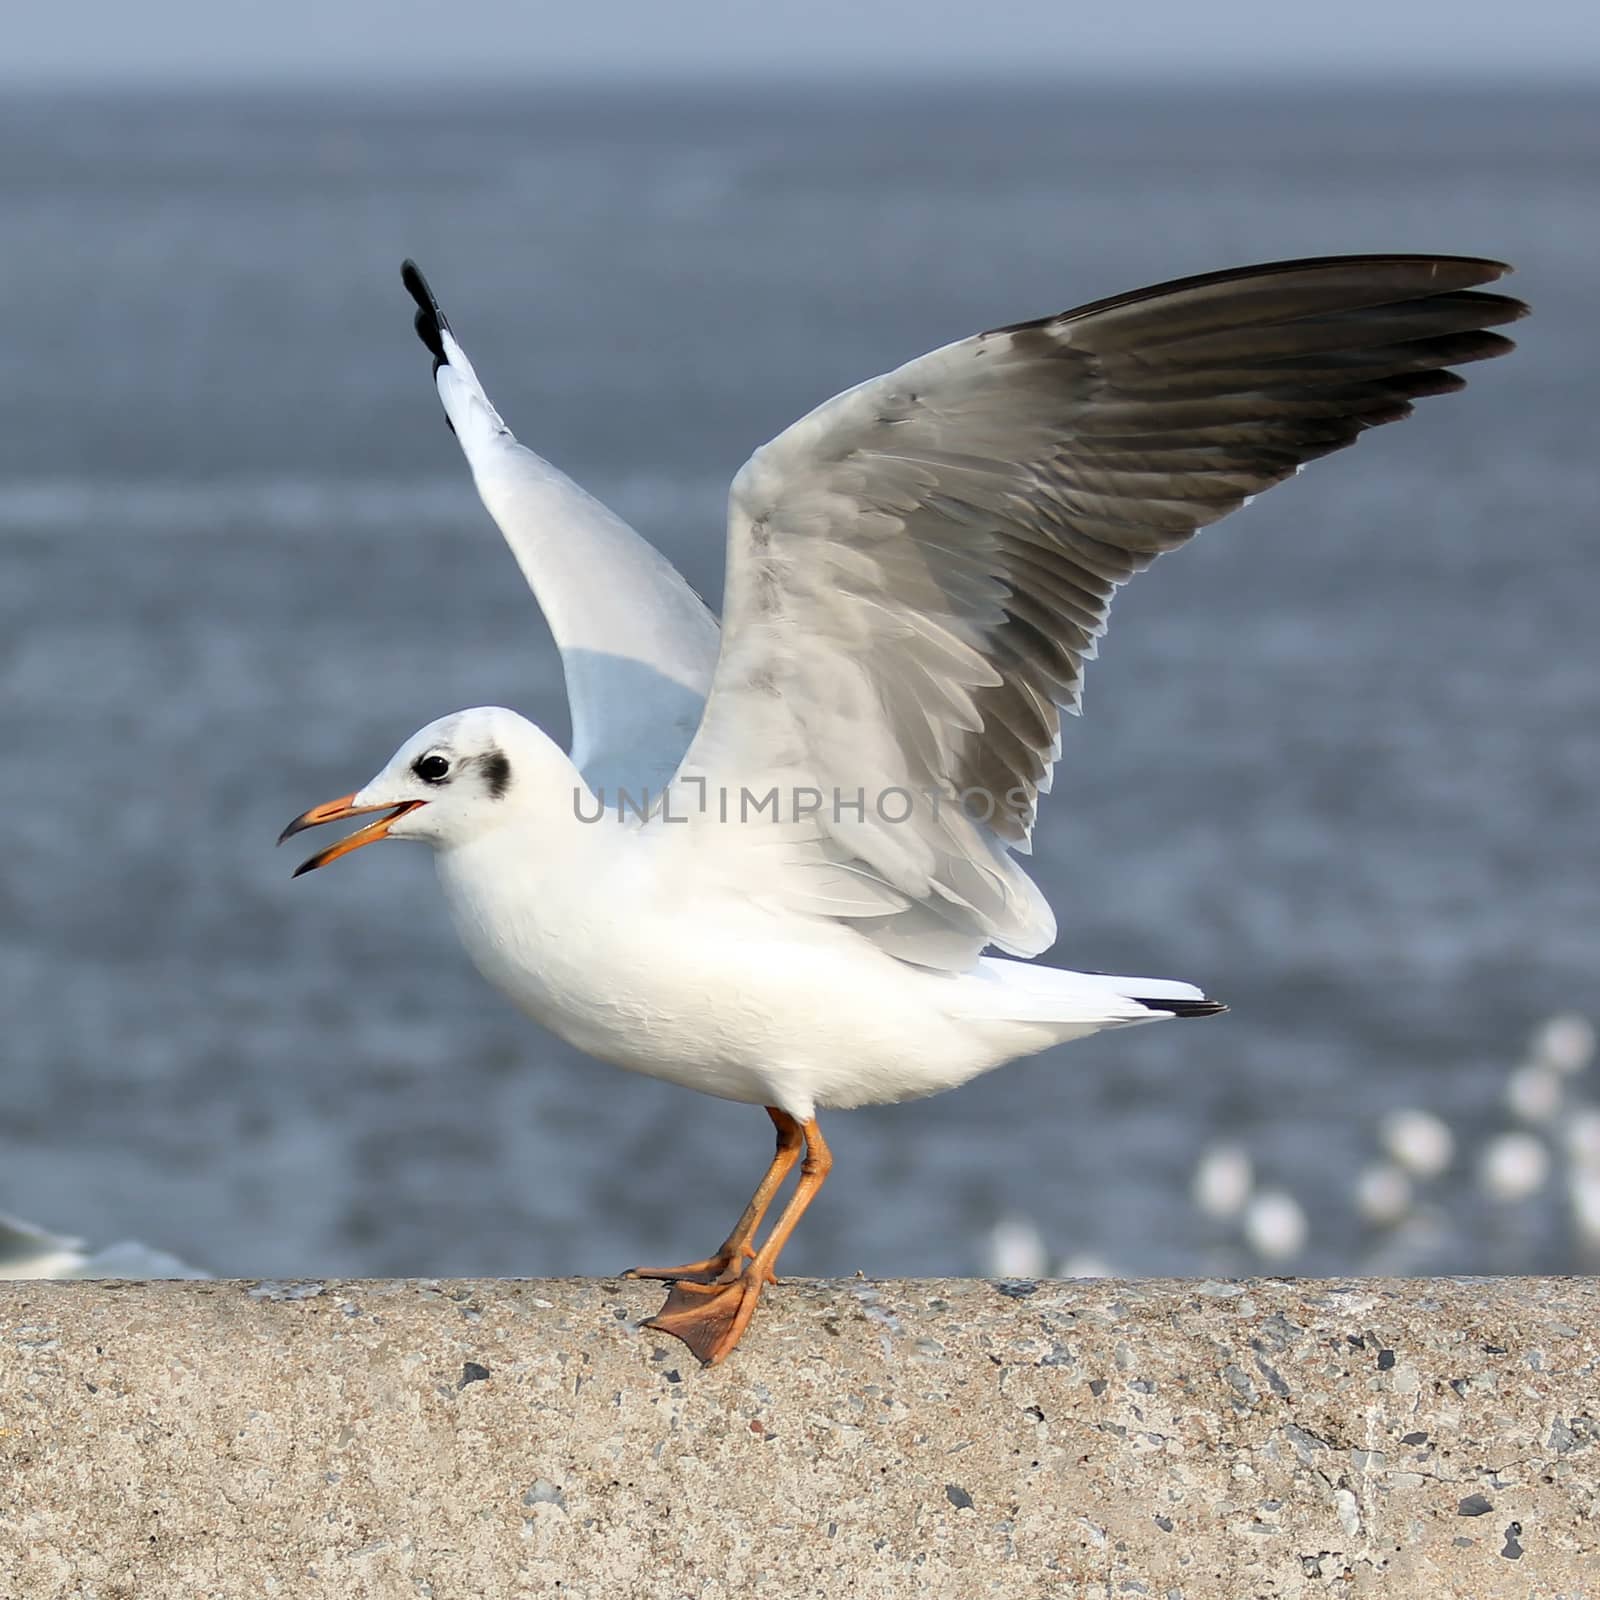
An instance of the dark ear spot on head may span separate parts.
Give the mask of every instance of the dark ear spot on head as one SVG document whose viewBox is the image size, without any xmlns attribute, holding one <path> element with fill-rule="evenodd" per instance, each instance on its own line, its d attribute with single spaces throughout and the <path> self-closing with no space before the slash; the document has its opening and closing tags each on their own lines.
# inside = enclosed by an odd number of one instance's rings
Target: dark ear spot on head
<svg viewBox="0 0 1600 1600">
<path fill-rule="evenodd" d="M 504 753 L 497 749 L 491 751 L 482 758 L 482 769 L 490 797 L 497 800 L 503 797 L 508 790 L 511 778 L 510 762 Z"/>
</svg>

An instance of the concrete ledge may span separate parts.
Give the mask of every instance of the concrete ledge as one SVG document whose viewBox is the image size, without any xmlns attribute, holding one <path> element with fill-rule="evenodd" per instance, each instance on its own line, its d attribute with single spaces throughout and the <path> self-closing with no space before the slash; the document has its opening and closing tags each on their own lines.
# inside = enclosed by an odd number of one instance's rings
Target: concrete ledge
<svg viewBox="0 0 1600 1600">
<path fill-rule="evenodd" d="M 5 1600 L 236 1600 L 253 1596 L 498 1600 L 502 1597 L 1047 1596 L 1204 1600 L 1367 1594 L 1411 1599 L 1600 1596 L 1600 1281 L 1503 1279 L 1339 1282 L 792 1282 L 770 1295 L 746 1343 L 723 1368 L 702 1372 L 678 1343 L 636 1325 L 660 1303 L 659 1286 L 599 1281 L 0 1284 L 0 1596 Z"/>
</svg>

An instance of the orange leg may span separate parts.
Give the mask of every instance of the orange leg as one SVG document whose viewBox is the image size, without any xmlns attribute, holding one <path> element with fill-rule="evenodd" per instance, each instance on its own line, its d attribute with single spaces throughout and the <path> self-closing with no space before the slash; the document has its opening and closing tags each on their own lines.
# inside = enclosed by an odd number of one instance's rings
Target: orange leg
<svg viewBox="0 0 1600 1600">
<path fill-rule="evenodd" d="M 632 1268 L 624 1276 L 635 1278 L 708 1284 L 736 1279 L 745 1258 L 757 1254 L 752 1239 L 776 1193 L 800 1156 L 804 1141 L 801 1125 L 781 1110 L 766 1107 L 777 1132 L 777 1145 L 770 1167 L 728 1237 L 711 1257 L 674 1268 Z"/>
<path fill-rule="evenodd" d="M 730 1267 L 719 1281 L 708 1283 L 689 1281 L 674 1282 L 661 1313 L 645 1324 L 680 1338 L 702 1362 L 709 1366 L 720 1363 L 736 1347 L 750 1320 L 765 1282 L 774 1280 L 776 1262 L 789 1237 L 831 1171 L 832 1157 L 814 1118 L 802 1125 L 806 1148 L 798 1187 L 766 1240 L 747 1266 L 735 1274 Z"/>
</svg>

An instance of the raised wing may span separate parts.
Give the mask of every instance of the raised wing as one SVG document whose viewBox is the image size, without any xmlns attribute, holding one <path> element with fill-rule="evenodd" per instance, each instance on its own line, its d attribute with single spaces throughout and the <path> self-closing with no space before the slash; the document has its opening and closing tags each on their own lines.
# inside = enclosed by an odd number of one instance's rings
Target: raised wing
<svg viewBox="0 0 1600 1600">
<path fill-rule="evenodd" d="M 1485 330 L 1525 314 L 1518 300 L 1470 291 L 1509 270 L 1497 262 L 1431 255 L 1296 260 L 1180 280 L 954 343 L 828 401 L 752 455 L 732 485 L 723 647 L 704 720 L 682 770 L 702 783 L 804 787 L 822 792 L 810 843 L 786 856 L 798 899 L 849 917 L 895 953 L 934 966 L 967 966 L 986 942 L 1029 956 L 1054 941 L 1054 917 L 1009 852 L 1025 846 L 1059 749 L 1060 711 L 1078 711 L 1084 663 L 1094 655 L 1115 590 L 1156 558 L 1315 458 L 1351 444 L 1364 429 L 1407 416 L 1413 400 L 1463 385 L 1446 366 L 1503 354 L 1511 341 Z M 918 799 L 905 821 L 903 793 Z"/>
<path fill-rule="evenodd" d="M 493 407 L 422 274 L 409 259 L 402 267 L 403 283 L 417 304 L 416 331 L 434 357 L 434 377 L 447 418 L 465 454 L 482 501 L 504 535 L 549 624 L 562 659 L 573 727 L 572 759 L 592 788 L 606 791 L 657 789 L 674 773 L 698 724 L 719 651 L 717 619 L 662 554 L 565 475 L 517 441 Z"/>
</svg>

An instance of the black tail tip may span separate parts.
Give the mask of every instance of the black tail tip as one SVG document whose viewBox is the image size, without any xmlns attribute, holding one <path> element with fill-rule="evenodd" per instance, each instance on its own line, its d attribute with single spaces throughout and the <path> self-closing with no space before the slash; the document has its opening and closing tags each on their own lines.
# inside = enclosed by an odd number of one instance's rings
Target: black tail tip
<svg viewBox="0 0 1600 1600">
<path fill-rule="evenodd" d="M 1135 997 L 1139 1003 L 1151 1010 L 1168 1014 L 1177 1018 L 1209 1017 L 1225 1013 L 1230 1009 L 1226 1004 L 1208 999 L 1195 1000 Z"/>
<path fill-rule="evenodd" d="M 434 358 L 436 367 L 447 362 L 442 342 L 442 332 L 450 327 L 421 271 L 410 258 L 402 262 L 401 274 L 403 284 L 418 308 L 415 320 L 415 327 L 419 338 Z"/>
</svg>

